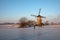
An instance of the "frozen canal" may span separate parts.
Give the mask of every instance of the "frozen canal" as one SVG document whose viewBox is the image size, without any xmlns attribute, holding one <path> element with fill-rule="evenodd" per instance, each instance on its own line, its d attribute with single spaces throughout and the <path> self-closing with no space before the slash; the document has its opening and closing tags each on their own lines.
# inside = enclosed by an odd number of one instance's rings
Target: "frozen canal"
<svg viewBox="0 0 60 40">
<path fill-rule="evenodd" d="M 53 26 L 49 25 L 51 26 L 43 26 L 41 29 L 40 27 L 36 27 L 34 31 L 34 28 L 33 27 L 27 28 L 2 28 L 1 26 L 0 31 L 0 40 L 60 40 L 60 25 L 55 26 L 57 25 L 54 26 L 53 24 Z"/>
</svg>

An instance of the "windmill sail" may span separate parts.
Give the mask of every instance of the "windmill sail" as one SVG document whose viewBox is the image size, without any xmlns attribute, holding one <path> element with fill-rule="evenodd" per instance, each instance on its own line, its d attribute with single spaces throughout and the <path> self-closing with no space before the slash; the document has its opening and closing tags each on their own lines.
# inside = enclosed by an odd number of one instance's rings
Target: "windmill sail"
<svg viewBox="0 0 60 40">
<path fill-rule="evenodd" d="M 38 16 L 35 15 L 30 15 L 36 17 Z"/>
<path fill-rule="evenodd" d="M 41 9 L 40 7 L 39 12 L 38 16 L 39 14 L 40 16 Z"/>
<path fill-rule="evenodd" d="M 41 16 L 39 17 L 43 18 L 45 18 L 47 17 Z"/>
</svg>

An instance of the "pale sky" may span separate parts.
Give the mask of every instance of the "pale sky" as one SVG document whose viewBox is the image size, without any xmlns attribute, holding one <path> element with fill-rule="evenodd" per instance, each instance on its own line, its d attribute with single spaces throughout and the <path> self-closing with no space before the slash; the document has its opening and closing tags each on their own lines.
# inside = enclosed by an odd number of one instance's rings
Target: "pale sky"
<svg viewBox="0 0 60 40">
<path fill-rule="evenodd" d="M 47 20 L 53 22 L 51 21 L 56 22 L 60 22 L 60 0 L 0 0 L 0 22 L 16 22 L 22 17 L 28 17 L 26 18 L 33 20 L 31 19 L 35 20 L 35 17 L 32 17 L 31 14 L 36 15 L 38 15 L 39 8 L 41 8 L 41 15 L 46 17 L 47 18 L 43 20 L 43 21 Z"/>
</svg>

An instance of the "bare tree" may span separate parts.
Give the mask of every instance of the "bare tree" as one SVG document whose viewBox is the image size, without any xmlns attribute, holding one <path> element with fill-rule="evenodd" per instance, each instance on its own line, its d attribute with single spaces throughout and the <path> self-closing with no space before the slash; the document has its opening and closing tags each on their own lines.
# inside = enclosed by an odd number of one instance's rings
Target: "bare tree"
<svg viewBox="0 0 60 40">
<path fill-rule="evenodd" d="M 27 24 L 28 19 L 26 17 L 22 17 L 19 21 L 21 29 L 22 28 L 24 28 Z"/>
<path fill-rule="evenodd" d="M 26 17 L 22 17 L 19 21 L 20 22 L 27 22 L 28 21 Z"/>
</svg>

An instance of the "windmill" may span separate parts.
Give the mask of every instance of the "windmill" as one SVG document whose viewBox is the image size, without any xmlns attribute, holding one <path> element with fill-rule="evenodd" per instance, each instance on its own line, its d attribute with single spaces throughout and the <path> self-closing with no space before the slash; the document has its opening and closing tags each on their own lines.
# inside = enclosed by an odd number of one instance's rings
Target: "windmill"
<svg viewBox="0 0 60 40">
<path fill-rule="evenodd" d="M 41 11 L 41 7 L 39 10 L 39 12 L 37 16 L 35 15 L 30 15 L 36 17 L 36 24 L 34 25 L 38 26 L 42 26 L 42 19 L 40 18 L 46 18 L 40 15 Z"/>
</svg>

